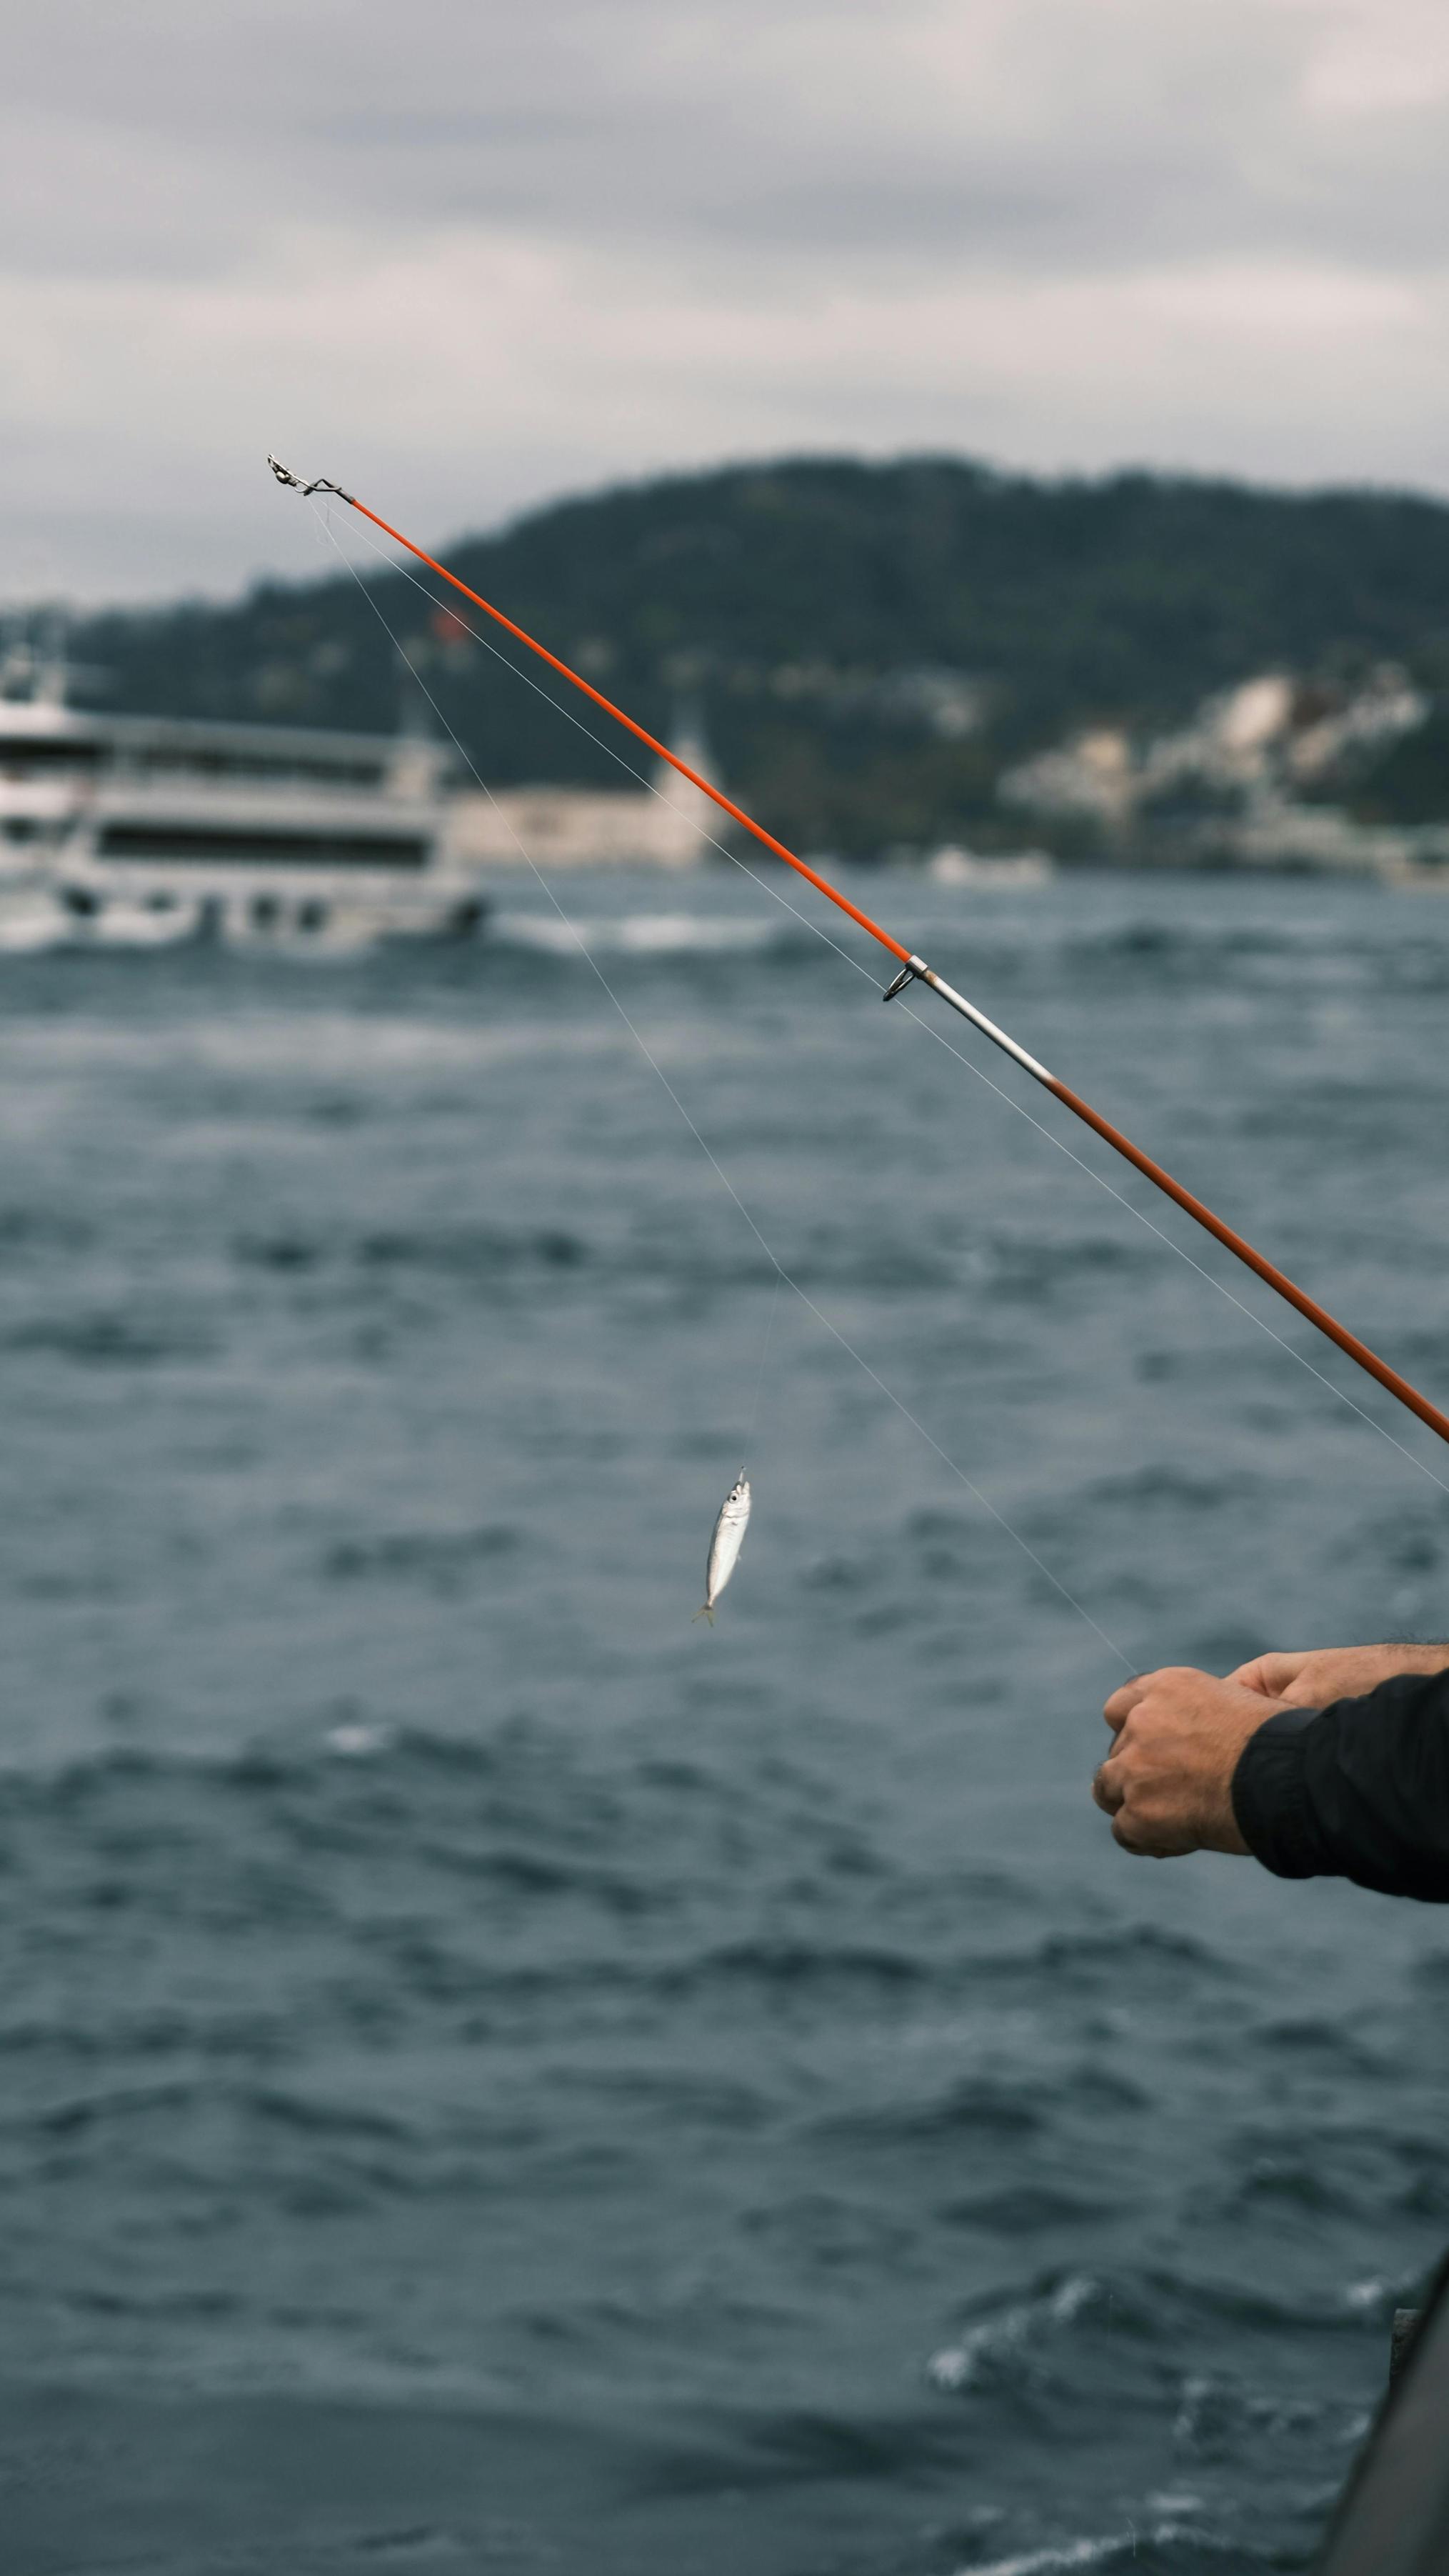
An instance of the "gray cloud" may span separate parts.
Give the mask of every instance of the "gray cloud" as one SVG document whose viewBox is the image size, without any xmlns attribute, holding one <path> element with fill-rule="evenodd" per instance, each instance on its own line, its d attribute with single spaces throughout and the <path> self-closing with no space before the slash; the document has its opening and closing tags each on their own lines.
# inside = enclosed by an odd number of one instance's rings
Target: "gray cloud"
<svg viewBox="0 0 1449 2576">
<path fill-rule="evenodd" d="M 212 13 L 172 0 L 58 0 L 9 29 L 0 125 L 0 591 L 149 592 L 233 583 L 256 566 L 308 569 L 255 468 L 261 447 L 291 439 L 305 464 L 369 475 L 434 532 L 481 520 L 575 481 L 786 446 L 967 446 L 1040 467 L 1146 460 L 1274 475 L 1442 482 L 1449 254 L 1442 211 L 1449 30 L 1426 0 L 896 0 L 784 6 L 772 0 L 419 0 L 403 11 L 374 0 L 234 0 Z"/>
</svg>

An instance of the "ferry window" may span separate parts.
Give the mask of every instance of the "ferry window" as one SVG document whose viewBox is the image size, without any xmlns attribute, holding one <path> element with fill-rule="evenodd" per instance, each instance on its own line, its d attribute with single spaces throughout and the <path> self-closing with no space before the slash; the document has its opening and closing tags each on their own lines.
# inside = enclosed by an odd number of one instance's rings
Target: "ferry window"
<svg viewBox="0 0 1449 2576">
<path fill-rule="evenodd" d="M 100 757 L 100 746 L 93 742 L 68 739 L 7 742 L 0 738 L 0 775 L 11 781 L 23 781 L 33 776 L 63 774 L 67 771 L 92 769 Z"/>
<path fill-rule="evenodd" d="M 107 859 L 157 863 L 186 862 L 292 866 L 344 866 L 418 870 L 426 866 L 431 851 L 428 839 L 412 834 L 321 830 L 314 832 L 292 830 L 264 831 L 256 825 L 194 826 L 157 820 L 119 820 L 106 822 L 100 835 L 100 855 Z"/>
</svg>

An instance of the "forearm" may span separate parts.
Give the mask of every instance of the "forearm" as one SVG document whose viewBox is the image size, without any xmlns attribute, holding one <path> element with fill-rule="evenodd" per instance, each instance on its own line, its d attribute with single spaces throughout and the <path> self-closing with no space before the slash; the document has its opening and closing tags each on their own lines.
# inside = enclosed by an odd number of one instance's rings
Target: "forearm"
<svg viewBox="0 0 1449 2576">
<path fill-rule="evenodd" d="M 1232 1682 L 1290 1706 L 1322 1708 L 1338 1700 L 1363 1697 L 1385 1681 L 1402 1674 L 1434 1674 L 1449 1668 L 1449 1643 L 1385 1642 L 1370 1645 L 1265 1653 L 1250 1660 L 1228 1677 Z"/>
<path fill-rule="evenodd" d="M 1234 1773 L 1231 1798 L 1239 1829 L 1250 1850 L 1270 1869 L 1283 1876 L 1339 1875 L 1386 1893 L 1449 1903 L 1449 1650 L 1415 1648 L 1414 1654 L 1444 1653 L 1445 1664 L 1400 1673 L 1360 1697 L 1338 1699 L 1323 1708 L 1283 1708 L 1246 1740 Z"/>
<path fill-rule="evenodd" d="M 1384 1679 L 1402 1676 L 1434 1676 L 1449 1671 L 1449 1641 L 1418 1642 L 1388 1641 L 1363 1651 L 1382 1663 Z"/>
</svg>

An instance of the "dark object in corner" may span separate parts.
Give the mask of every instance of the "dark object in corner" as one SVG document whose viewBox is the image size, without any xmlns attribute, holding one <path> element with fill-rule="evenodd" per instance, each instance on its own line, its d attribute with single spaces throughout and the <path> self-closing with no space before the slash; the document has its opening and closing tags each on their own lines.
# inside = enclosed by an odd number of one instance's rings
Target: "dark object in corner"
<svg viewBox="0 0 1449 2576">
<path fill-rule="evenodd" d="M 1424 2314 L 1421 2308 L 1397 2308 L 1392 2318 L 1388 2385 L 1391 2393 L 1397 2385 L 1412 2351 Z"/>
<path fill-rule="evenodd" d="M 1317 2564 L 1317 2576 L 1444 2576 L 1449 2567 L 1449 2263 L 1446 2259 L 1420 2309 L 1398 2310 L 1394 2320 L 1388 2393 L 1334 2518 Z"/>
</svg>

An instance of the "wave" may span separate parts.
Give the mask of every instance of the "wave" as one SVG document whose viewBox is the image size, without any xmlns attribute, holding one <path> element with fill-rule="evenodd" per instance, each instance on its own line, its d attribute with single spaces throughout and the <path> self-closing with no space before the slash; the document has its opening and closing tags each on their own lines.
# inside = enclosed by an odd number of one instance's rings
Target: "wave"
<svg viewBox="0 0 1449 2576">
<path fill-rule="evenodd" d="M 0 1335 L 0 1344 L 9 1351 L 45 1354 L 90 1367 L 139 1367 L 211 1357 L 214 1347 L 213 1337 L 195 1321 L 176 1318 L 168 1328 L 164 1320 L 123 1311 L 104 1310 L 71 1316 L 48 1314 L 15 1324 Z"/>
<path fill-rule="evenodd" d="M 521 910 L 502 912 L 490 918 L 487 935 L 489 945 L 514 947 L 566 958 L 600 955 L 645 958 L 747 954 L 818 944 L 807 931 L 787 921 L 673 912 L 561 919 L 552 915 Z"/>
<path fill-rule="evenodd" d="M 1177 2376 L 1177 2359 L 1213 2340 L 1211 2328 L 1248 2329 L 1258 2340 L 1302 2334 L 1354 2337 L 1381 2332 L 1397 2291 L 1382 2280 L 1356 2281 L 1298 2297 L 1275 2297 L 1256 2287 L 1195 2277 L 1184 2271 L 1152 2270 L 1101 2277 L 1081 2270 L 1051 2270 L 1011 2294 L 995 2293 L 925 2364 L 926 2382 L 945 2395 L 974 2397 L 1005 2388 L 1044 2388 L 1063 2375 L 1065 2348 L 1074 2341 L 1109 2340 L 1121 2375 L 1130 2371 L 1133 2354 L 1168 2356 L 1177 2393 L 1179 2439 L 1190 2448 L 1220 2436 L 1226 2423 L 1244 2432 L 1256 2423 L 1277 2421 L 1285 2401 L 1277 2389 L 1258 2391 L 1218 2375 L 1203 2372 L 1183 2380 Z M 1341 2400 L 1302 2396 L 1292 2401 L 1297 2408 L 1326 2407 L 1330 2416 Z"/>
<path fill-rule="evenodd" d="M 514 1231 L 487 1225 L 463 1225 L 431 1229 L 376 1229 L 348 1239 L 310 1232 L 295 1224 L 267 1234 L 237 1236 L 230 1249 L 239 1267 L 298 1277 L 340 1262 L 364 1275 L 416 1270 L 454 1278 L 504 1277 L 519 1272 L 561 1273 L 576 1270 L 598 1257 L 580 1235 L 559 1225 Z M 653 1266 L 642 1255 L 639 1267 Z"/>
<path fill-rule="evenodd" d="M 938 1983 L 949 1974 L 929 1953 L 869 1942 L 771 1938 L 761 1935 L 740 1939 L 659 1969 L 650 1982 L 660 1991 L 678 1994 L 741 1987 L 767 1994 L 862 1990 L 887 1997 Z"/>
<path fill-rule="evenodd" d="M 1114 2214 L 1116 2204 L 1093 2200 L 1046 2185 L 1022 2183 L 943 2204 L 939 2214 L 950 2224 L 978 2229 L 993 2236 L 1029 2236 L 1068 2226 L 1079 2228 L 1097 2223 Z"/>
<path fill-rule="evenodd" d="M 451 1595 L 463 1586 L 473 1567 L 514 1552 L 521 1541 L 518 1531 L 508 1524 L 488 1523 L 466 1528 L 406 1530 L 335 1542 L 327 1551 L 321 1567 L 326 1579 L 340 1582 L 415 1581 Z"/>
<path fill-rule="evenodd" d="M 1318 920 L 1306 909 L 1297 920 L 1233 925 L 1139 919 L 1088 930 L 1047 908 L 1017 937 L 972 937 L 967 991 L 990 1010 L 992 992 L 1019 994 L 1047 989 L 1161 995 L 1164 991 L 1189 992 L 1203 1002 L 1250 993 L 1256 1017 L 1269 990 L 1350 999 L 1383 991 L 1436 994 L 1449 982 L 1449 947 L 1406 936 L 1388 922 L 1345 948 L 1340 924 Z M 960 956 L 952 963 L 960 922 L 915 919 L 912 935 L 943 973 L 960 982 L 967 970 Z"/>
<path fill-rule="evenodd" d="M 1137 2558 L 1139 2534 L 1134 2530 L 1098 2538 L 1082 2538 L 1040 2548 L 1005 2559 L 976 2563 L 958 2570 L 958 2576 L 1055 2576 L 1055 2572 L 1109 2567 L 1127 2558 Z"/>
<path fill-rule="evenodd" d="M 913 2101 L 892 2100 L 866 2108 L 832 2114 L 819 2124 L 819 2134 L 836 2143 L 860 2145 L 979 2139 L 1016 2143 L 1044 2132 L 1049 2122 L 1044 2088 L 1038 2081 L 1008 2082 L 968 2077 L 951 2081 L 931 2096 Z"/>
<path fill-rule="evenodd" d="M 687 1231 L 661 1222 L 635 1223 L 622 1233 L 609 1213 L 590 1236 L 562 1223 L 520 1228 L 470 1221 L 351 1232 L 334 1225 L 324 1233 L 294 1220 L 270 1231 L 235 1235 L 229 1249 L 238 1267 L 304 1283 L 309 1274 L 341 1270 L 364 1286 L 412 1272 L 509 1292 L 519 1283 L 529 1295 L 541 1277 L 566 1288 L 571 1274 L 588 1272 L 588 1284 L 682 1288 L 698 1299 L 722 1299 L 737 1290 L 773 1286 L 775 1273 L 740 1229 Z M 960 1288 L 961 1266 L 949 1251 L 924 1242 L 883 1241 L 834 1223 L 813 1225 L 788 1247 L 790 1276 L 803 1289 L 886 1295 L 953 1293 Z"/>
<path fill-rule="evenodd" d="M 1142 2001 L 1151 1996 L 1169 1998 L 1181 1992 L 1186 1983 L 1239 1983 L 1242 1972 L 1234 1960 L 1190 1933 L 1125 1916 L 1108 1931 L 1066 1930 L 1049 1932 L 1027 1948 L 985 1954 L 973 1961 L 972 1976 L 981 1985 L 1024 1987 L 1033 1991 L 1091 1993 L 1107 1988 Z"/>
<path fill-rule="evenodd" d="M 1031 2549 L 1008 2558 L 967 2564 L 956 2571 L 956 2576 L 1060 2576 L 1070 2576 L 1070 2571 L 1100 2570 L 1129 2565 L 1141 2576 L 1167 2576 L 1169 2572 L 1222 2563 L 1229 2556 L 1237 2568 L 1282 2565 L 1278 2554 L 1244 2546 L 1240 2536 L 1218 2536 L 1195 2525 L 1167 2518 L 1140 2528 L 1135 2525 L 1098 2537 L 1082 2537 Z"/>
</svg>

